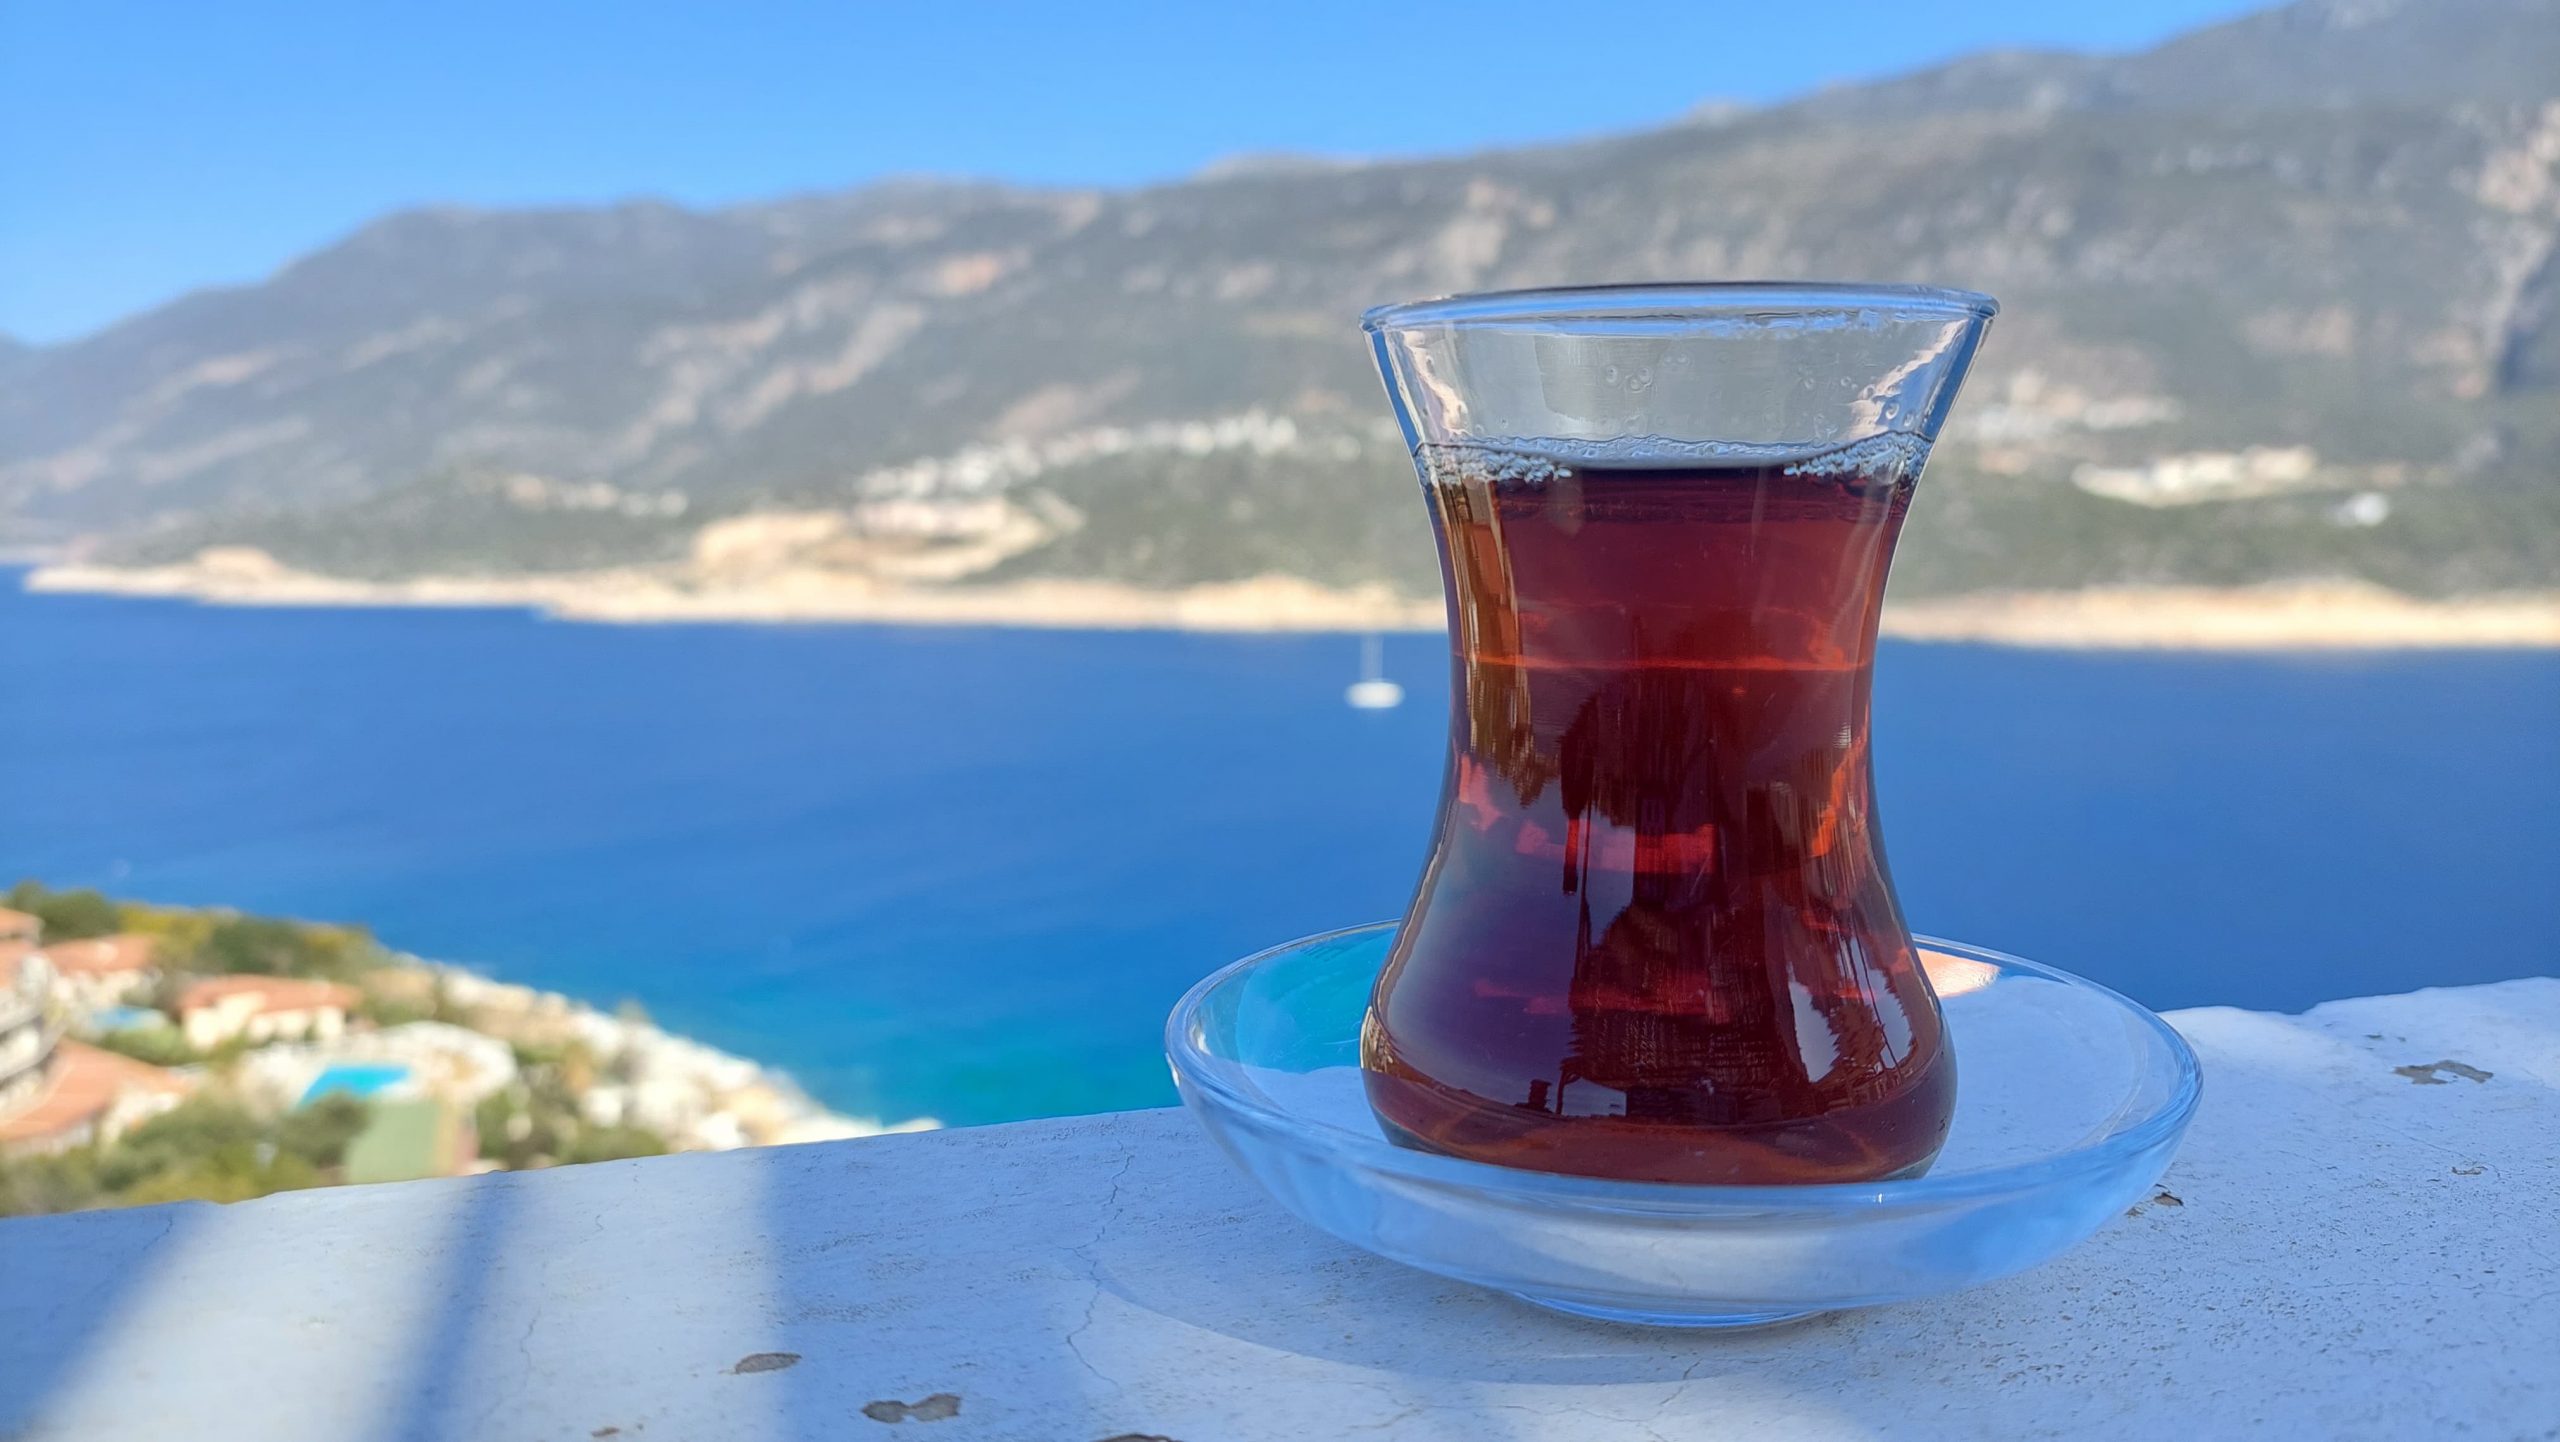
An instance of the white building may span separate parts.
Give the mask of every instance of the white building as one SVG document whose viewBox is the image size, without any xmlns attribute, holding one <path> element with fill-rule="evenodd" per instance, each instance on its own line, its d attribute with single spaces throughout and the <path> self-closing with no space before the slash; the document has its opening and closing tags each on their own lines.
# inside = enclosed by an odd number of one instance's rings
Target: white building
<svg viewBox="0 0 2560 1442">
<path fill-rule="evenodd" d="M 33 1103 L 51 1082 L 49 1072 L 59 1033 L 50 1009 L 53 974 L 43 954 L 33 949 L 31 936 L 16 935 L 11 919 L 24 914 L 0 911 L 0 1120 L 13 1117 Z"/>
<path fill-rule="evenodd" d="M 0 909 L 0 1157 L 55 1153 L 116 1137 L 132 1125 L 177 1105 L 191 1087 L 180 1074 L 61 1037 L 58 979 L 47 953 L 34 948 L 39 935 L 35 917 Z"/>
<path fill-rule="evenodd" d="M 210 978 L 190 984 L 180 995 L 175 1013 L 188 1043 L 203 1051 L 240 1036 L 255 1044 L 275 1040 L 333 1041 L 343 1034 L 348 1014 L 357 1006 L 361 995 L 355 988 L 337 983 L 263 976 L 238 975 Z"/>
<path fill-rule="evenodd" d="M 55 972 L 54 990 L 66 1009 L 76 1016 L 121 1003 L 155 986 L 160 978 L 156 939 L 145 935 L 121 934 L 95 938 L 47 943 L 43 949 Z"/>
</svg>

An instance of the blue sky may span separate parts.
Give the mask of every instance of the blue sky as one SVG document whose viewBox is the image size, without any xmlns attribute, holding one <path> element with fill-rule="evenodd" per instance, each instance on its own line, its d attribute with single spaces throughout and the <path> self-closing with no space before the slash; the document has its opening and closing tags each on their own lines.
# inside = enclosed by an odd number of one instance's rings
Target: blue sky
<svg viewBox="0 0 2560 1442">
<path fill-rule="evenodd" d="M 655 196 L 708 206 L 921 171 L 1045 182 L 1127 184 L 1177 176 L 1235 152 L 1285 150 L 1372 155 L 1436 152 L 1641 127 L 1713 98 L 1763 101 L 1999 45 L 2125 50 L 2256 6 L 2225 0 L 1915 0 L 1782 5 L 1715 0 L 1616 0 L 1602 6 L 1450 0 L 1027 4 L 779 0 L 448 0 L 412 6 L 353 0 L 134 4 L 123 0 L 0 0 L 0 331 L 37 342 L 71 338 L 200 286 L 251 281 L 386 211 L 430 202 L 512 207 Z"/>
</svg>

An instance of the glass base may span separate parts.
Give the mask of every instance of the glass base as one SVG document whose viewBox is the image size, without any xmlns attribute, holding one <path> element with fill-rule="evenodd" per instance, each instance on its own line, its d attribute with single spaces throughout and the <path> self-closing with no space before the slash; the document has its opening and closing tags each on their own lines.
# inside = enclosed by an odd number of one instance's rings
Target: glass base
<svg viewBox="0 0 2560 1442">
<path fill-rule="evenodd" d="M 1371 1108 L 1360 1062 L 1361 1021 L 1396 929 L 1384 925 L 1311 938 L 1235 964 L 1194 988 L 1169 1021 L 1167 1050 L 1183 1099 L 1228 1156 L 1292 1214 L 1348 1243 L 1393 1261 L 1575 1316 L 1628 1324 L 1709 1329 L 1771 1325 L 1825 1312 L 1948 1294 L 2043 1264 L 2122 1215 L 2160 1178 L 2194 1113 L 2202 1088 L 2193 1052 L 2168 1024 L 2123 996 L 2074 976 L 2000 953 L 1919 938 L 1922 961 L 1942 1005 L 1960 1071 L 1954 1122 L 1935 1165 L 1923 1176 L 1850 1183 L 1760 1186 L 1630 1182 L 1496 1166 L 1399 1144 Z"/>
</svg>

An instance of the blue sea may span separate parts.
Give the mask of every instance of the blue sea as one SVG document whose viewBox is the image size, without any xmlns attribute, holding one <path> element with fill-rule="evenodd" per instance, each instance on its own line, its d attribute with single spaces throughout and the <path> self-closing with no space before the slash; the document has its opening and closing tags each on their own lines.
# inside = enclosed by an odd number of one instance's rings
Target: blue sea
<svg viewBox="0 0 2560 1442">
<path fill-rule="evenodd" d="M 877 627 L 585 626 L 500 610 L 227 610 L 166 601 L 24 595 L 0 572 L 0 873 L 157 900 L 365 922 L 392 945 L 609 1005 L 635 998 L 663 1025 L 787 1069 L 827 1103 L 854 1114 L 971 1123 L 1171 1102 L 1158 1042 L 1162 1016 L 1189 983 L 1233 957 L 1294 936 L 1397 914 L 1414 880 L 1439 781 L 1447 672 L 1438 637 L 1389 637 L 1386 670 L 1409 689 L 1401 710 L 1354 712 L 1341 699 L 1359 664 L 1356 639 Z M 2560 971 L 2560 654 L 2470 652 L 2313 658 L 2076 654 L 1888 643 L 1879 664 L 1877 762 L 1895 878 L 1916 927 L 2078 969 L 2159 1008 L 2215 1004 L 2294 1011 L 2330 998 Z"/>
</svg>

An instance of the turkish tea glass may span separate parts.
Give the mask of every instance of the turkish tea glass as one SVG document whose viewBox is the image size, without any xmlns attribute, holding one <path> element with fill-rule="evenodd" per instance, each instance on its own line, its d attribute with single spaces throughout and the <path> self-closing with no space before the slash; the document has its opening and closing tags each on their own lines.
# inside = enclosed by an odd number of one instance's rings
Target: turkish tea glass
<svg viewBox="0 0 2560 1442">
<path fill-rule="evenodd" d="M 1878 828 L 1870 764 L 1870 683 L 1887 568 L 1924 462 L 1996 307 L 1980 294 L 1896 286 L 1721 284 L 1570 289 L 1475 296 L 1384 307 L 1364 321 L 1420 477 L 1439 544 L 1453 655 L 1447 774 L 1425 871 L 1375 988 L 1361 1037 L 1366 1091 L 1384 1130 L 1401 1144 L 1503 1166 L 1626 1180 L 1719 1184 L 1852 1182 L 1918 1175 L 1940 1150 L 1954 1110 L 1956 1071 L 1937 1004 L 1893 891 Z"/>
</svg>

